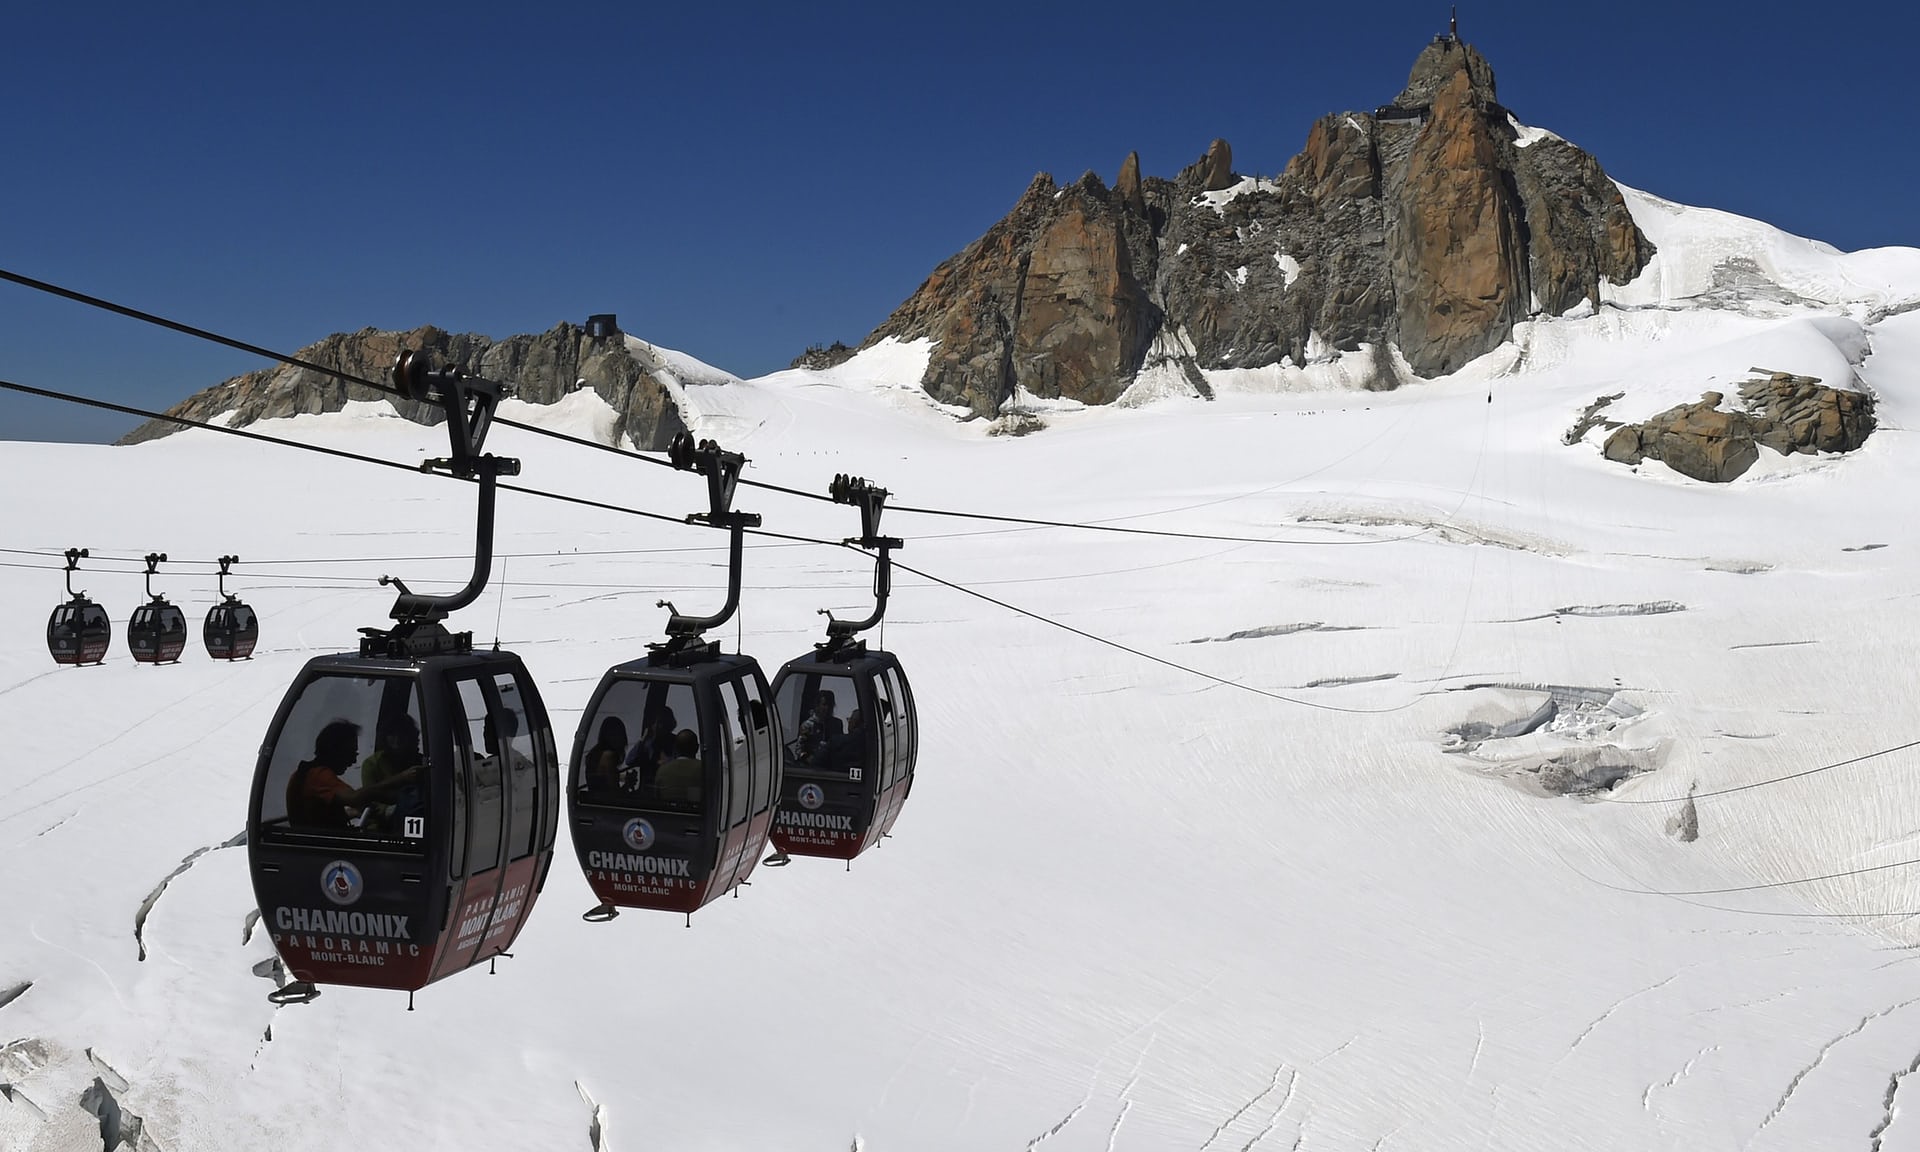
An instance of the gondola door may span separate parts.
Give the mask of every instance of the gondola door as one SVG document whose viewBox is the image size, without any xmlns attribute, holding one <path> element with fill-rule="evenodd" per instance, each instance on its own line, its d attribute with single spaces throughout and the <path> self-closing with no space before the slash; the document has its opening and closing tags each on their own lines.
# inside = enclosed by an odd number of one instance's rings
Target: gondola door
<svg viewBox="0 0 1920 1152">
<path fill-rule="evenodd" d="M 889 833 L 910 792 L 917 755 L 917 725 L 911 691 L 898 664 L 890 663 L 875 670 L 873 685 L 876 697 L 882 769 L 885 775 L 873 825 L 868 841 L 870 846 Z"/>
<path fill-rule="evenodd" d="M 713 720 L 712 746 L 719 752 L 720 774 L 726 779 L 726 809 L 722 845 L 715 874 L 713 894 L 723 893 L 747 881 L 768 841 L 773 815 L 773 798 L 778 792 L 776 737 L 766 711 L 757 673 L 735 670 L 726 678 L 712 681 L 707 689 L 719 697 L 710 709 Z"/>
<path fill-rule="evenodd" d="M 448 684 L 456 771 L 456 820 L 453 857 L 449 868 L 449 937 L 434 966 L 435 979 L 505 952 L 519 931 L 541 881 L 542 845 L 551 846 L 554 824 L 541 805 L 552 801 L 540 784 L 547 776 L 552 750 L 536 745 L 526 700 L 513 672 L 483 665 L 462 671 Z"/>
</svg>

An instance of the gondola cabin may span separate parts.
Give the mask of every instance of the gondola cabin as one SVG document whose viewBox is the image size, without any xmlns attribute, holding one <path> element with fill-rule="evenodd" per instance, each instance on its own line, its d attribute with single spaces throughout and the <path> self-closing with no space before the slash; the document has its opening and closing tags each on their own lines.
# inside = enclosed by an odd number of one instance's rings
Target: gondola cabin
<svg viewBox="0 0 1920 1152">
<path fill-rule="evenodd" d="M 281 703 L 256 764 L 248 822 L 249 859 L 257 905 L 277 951 L 295 981 L 412 990 L 508 951 L 530 913 L 551 861 L 559 804 L 557 764 L 547 713 L 520 660 L 509 652 L 468 652 L 423 657 L 328 655 L 310 660 Z"/>
<path fill-rule="evenodd" d="M 258 619 L 253 609 L 238 599 L 230 599 L 212 606 L 203 624 L 203 640 L 209 655 L 215 659 L 238 660 L 250 658 L 256 646 L 259 634 Z"/>
<path fill-rule="evenodd" d="M 209 611 L 203 625 L 203 641 L 210 656 L 216 659 L 237 660 L 250 658 L 256 646 L 259 634 L 259 621 L 253 610 L 236 596 L 225 592 L 224 581 L 232 565 L 238 562 L 238 556 L 228 555 L 219 558 L 220 598 Z"/>
<path fill-rule="evenodd" d="M 47 638 L 49 650 L 56 663 L 63 665 L 97 664 L 103 662 L 111 641 L 112 623 L 104 608 L 82 595 L 77 594 L 53 611 L 48 623 Z"/>
<path fill-rule="evenodd" d="M 104 609 L 73 588 L 72 576 L 78 567 L 78 561 L 89 556 L 89 549 L 71 548 L 66 551 L 66 588 L 69 599 L 56 607 L 49 618 L 47 636 L 49 652 L 58 665 L 98 664 L 103 662 L 111 640 L 112 628 L 110 619 Z"/>
<path fill-rule="evenodd" d="M 574 743 L 569 774 L 569 810 L 578 860 L 604 911 L 622 906 L 690 913 L 747 880 L 767 842 L 779 787 L 780 726 L 768 703 L 769 689 L 756 661 L 749 656 L 706 650 L 698 660 L 679 662 L 660 653 L 609 668 L 590 700 Z"/>
<path fill-rule="evenodd" d="M 785 664 L 774 681 L 773 692 L 781 729 L 785 734 L 780 800 L 771 835 L 773 844 L 786 854 L 850 860 L 878 843 L 891 829 L 911 789 L 917 753 L 917 724 L 912 692 L 898 660 L 890 652 L 868 651 L 857 642 L 832 652 L 816 651 Z"/>
<path fill-rule="evenodd" d="M 146 585 L 149 601 L 136 609 L 128 625 L 128 642 L 131 653 L 137 662 L 152 664 L 177 662 L 186 645 L 188 629 L 184 613 L 152 589 L 152 580 L 157 571 L 158 564 L 167 560 L 166 554 L 154 553 L 146 556 Z"/>
<path fill-rule="evenodd" d="M 154 664 L 177 662 L 185 648 L 188 634 L 186 619 L 181 609 L 157 596 L 153 601 L 136 608 L 128 627 L 128 644 L 134 658 L 137 662 Z"/>
</svg>

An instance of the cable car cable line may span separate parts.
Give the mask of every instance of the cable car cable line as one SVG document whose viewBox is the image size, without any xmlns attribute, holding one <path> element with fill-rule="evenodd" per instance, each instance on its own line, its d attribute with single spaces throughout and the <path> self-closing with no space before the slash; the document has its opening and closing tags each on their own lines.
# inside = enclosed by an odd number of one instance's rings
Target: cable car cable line
<svg viewBox="0 0 1920 1152">
<path fill-rule="evenodd" d="M 0 279 L 123 316 L 365 387 L 385 395 L 407 398 L 407 393 L 393 386 L 174 320 L 0 268 Z M 1297 546 L 1343 546 L 1407 542 L 1433 531 L 1439 526 L 1430 524 L 1404 536 L 1348 540 L 1308 540 L 1182 532 L 1117 526 L 1110 524 L 1057 521 L 901 505 L 894 509 L 899 512 L 1015 524 L 1035 528 L 1054 528 L 1185 539 Z M 507 418 L 494 416 L 492 422 L 522 431 L 671 468 L 674 463 Z M 826 495 L 760 481 L 741 479 L 737 483 L 807 499 L 826 501 Z M 140 412 L 98 401 L 94 406 L 132 415 Z M 15 390 L 51 397 L 48 393 L 17 386 Z M 160 414 L 148 418 L 172 419 Z M 212 427 L 193 423 L 186 426 Z"/>
<path fill-rule="evenodd" d="M 1612 884 L 1596 879 L 1592 881 L 1619 892 L 1638 895 L 1671 896 L 1676 897 L 1732 894 L 1781 888 L 1844 878 L 1912 866 L 1920 864 L 1920 857 L 1856 868 L 1827 874 L 1729 887 L 1689 890 L 1667 890 L 1647 888 L 1631 888 Z"/>
<path fill-rule="evenodd" d="M 1256 695 L 1316 710 L 1354 714 L 1387 714 L 1411 708 L 1416 701 L 1382 709 L 1361 709 L 1319 703 L 1252 686 L 1137 649 L 1015 605 L 972 588 L 896 561 L 896 567 L 920 578 L 1134 656 L 1181 672 Z M 62 392 L 38 388 L 0 379 L 0 388 L 231 435 L 265 443 L 305 450 L 416 473 L 417 467 L 387 459 L 261 434 Z M 501 483 L 501 489 L 674 524 L 686 524 L 681 518 L 572 495 Z M 1919 746 L 1920 739 L 1848 760 L 1768 780 L 1697 794 L 1702 797 L 1728 794 L 1793 779 Z M 758 538 L 862 551 L 842 541 L 824 540 L 759 529 L 746 529 Z M 1602 802 L 1640 804 L 1677 803 L 1686 797 L 1654 799 L 1605 798 Z"/>
<path fill-rule="evenodd" d="M 1416 701 L 1384 709 L 1359 709 L 1316 703 L 1248 685 L 1145 652 L 1023 608 L 908 565 L 896 562 L 898 568 L 921 578 L 1135 656 L 1217 683 L 1268 698 L 1318 710 L 1362 714 L 1378 714 L 1403 711 Z M 418 467 L 373 456 L 256 433 L 95 399 L 0 380 L 0 388 L 194 427 L 253 440 L 418 473 Z M 500 482 L 499 489 L 677 524 L 687 523 L 680 518 L 596 500 Z M 842 541 L 823 540 L 758 529 L 745 529 L 764 538 L 862 551 Z M 444 472 L 430 474 L 462 479 Z"/>
<path fill-rule="evenodd" d="M 1850 920 L 1900 919 L 1920 916 L 1920 909 L 1911 909 L 1863 912 L 1790 911 L 1734 908 L 1690 899 L 1693 895 L 1716 894 L 1785 887 L 1817 880 L 1842 877 L 1856 873 L 1838 873 L 1831 877 L 1817 877 L 1768 883 L 1759 885 L 1695 892 L 1675 892 L 1644 888 L 1629 888 L 1592 877 L 1568 859 L 1555 847 L 1553 853 L 1567 869 L 1587 882 L 1622 894 L 1660 896 L 1694 908 L 1726 913 L 1775 918 Z M 1919 863 L 1915 860 L 1865 868 L 1856 871 L 1872 871 Z"/>
<path fill-rule="evenodd" d="M 1802 778 L 1918 747 L 1920 740 L 1914 740 L 1902 744 L 1861 754 L 1847 759 L 1792 773 L 1737 785 L 1675 797 L 1657 798 L 1629 798 L 1602 797 L 1598 800 L 1604 803 L 1646 805 L 1681 803 L 1691 798 L 1696 799 L 1726 795 L 1755 789 Z"/>
</svg>

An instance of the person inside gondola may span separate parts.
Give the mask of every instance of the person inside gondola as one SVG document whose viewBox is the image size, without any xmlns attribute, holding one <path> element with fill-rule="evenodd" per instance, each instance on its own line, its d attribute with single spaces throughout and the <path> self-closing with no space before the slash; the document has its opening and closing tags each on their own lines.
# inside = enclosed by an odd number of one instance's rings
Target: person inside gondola
<svg viewBox="0 0 1920 1152">
<path fill-rule="evenodd" d="M 834 714 L 835 696 L 831 690 L 822 689 L 815 695 L 814 708 L 801 723 L 798 739 L 798 760 L 811 767 L 826 768 L 834 741 L 843 735 L 841 722 Z"/>
<path fill-rule="evenodd" d="M 845 733 L 830 739 L 827 761 L 823 766 L 845 773 L 851 778 L 858 778 L 856 774 L 863 766 L 865 731 L 862 711 L 856 707 L 847 718 Z"/>
<path fill-rule="evenodd" d="M 691 730 L 683 728 L 675 736 L 675 756 L 659 766 L 654 781 L 654 789 L 662 801 L 698 805 L 702 799 L 702 761 L 698 758 L 699 748 L 698 736 Z"/>
<path fill-rule="evenodd" d="M 676 753 L 676 718 L 672 709 L 662 706 L 625 759 L 624 766 L 628 771 L 626 786 L 637 791 L 651 786 L 661 765 Z"/>
<path fill-rule="evenodd" d="M 584 786 L 586 791 L 600 798 L 611 797 L 621 790 L 621 768 L 627 752 L 627 733 L 623 723 L 616 715 L 603 718 L 596 743 L 586 756 L 584 770 Z"/>
<path fill-rule="evenodd" d="M 403 769 L 376 787 L 353 788 L 342 778 L 358 759 L 360 726 L 342 718 L 325 724 L 316 737 L 313 759 L 300 763 L 289 778 L 286 795 L 289 824 L 296 829 L 347 830 L 352 820 L 360 816 L 371 802 L 394 795 L 417 778 L 417 769 Z"/>
<path fill-rule="evenodd" d="M 361 781 L 363 788 L 373 790 L 392 781 L 392 799 L 371 802 L 365 827 L 370 830 L 389 831 L 399 826 L 402 816 L 420 814 L 423 809 L 417 785 L 418 768 L 423 760 L 418 723 L 409 714 L 401 713 L 378 726 L 375 739 L 376 749 L 361 765 Z"/>
</svg>

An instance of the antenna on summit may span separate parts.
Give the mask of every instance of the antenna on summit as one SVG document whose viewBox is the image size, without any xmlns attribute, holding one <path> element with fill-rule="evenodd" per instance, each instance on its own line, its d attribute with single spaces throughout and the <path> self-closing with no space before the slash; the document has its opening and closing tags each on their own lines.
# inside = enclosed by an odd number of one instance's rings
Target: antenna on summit
<svg viewBox="0 0 1920 1152">
<path fill-rule="evenodd" d="M 1456 43 L 1459 43 L 1457 19 L 1457 5 L 1452 5 L 1450 9 L 1449 39 Z"/>
</svg>

